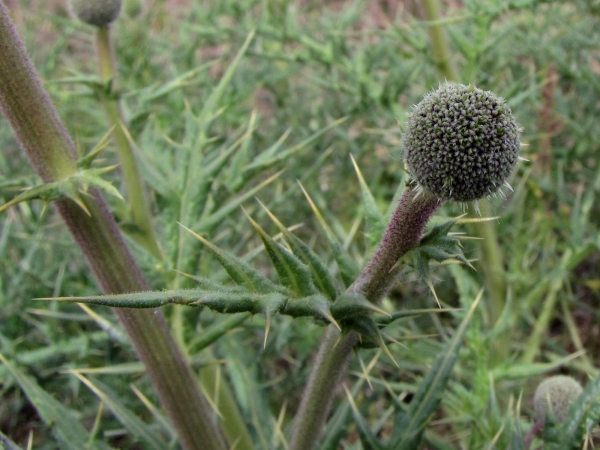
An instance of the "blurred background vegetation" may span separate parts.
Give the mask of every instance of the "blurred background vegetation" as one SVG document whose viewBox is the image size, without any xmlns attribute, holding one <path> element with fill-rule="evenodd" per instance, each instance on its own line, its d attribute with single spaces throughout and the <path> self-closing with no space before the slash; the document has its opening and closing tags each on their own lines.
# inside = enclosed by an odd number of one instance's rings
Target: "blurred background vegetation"
<svg viewBox="0 0 600 450">
<path fill-rule="evenodd" d="M 439 84 L 420 1 L 228 0 L 215 1 L 149 0 L 135 18 L 123 13 L 112 29 L 119 71 L 117 82 L 130 132 L 152 196 L 152 207 L 165 259 L 159 262 L 129 242 L 154 289 L 171 286 L 178 245 L 174 204 L 180 199 L 183 155 L 196 150 L 197 115 L 252 29 L 257 33 L 220 100 L 202 148 L 207 165 L 241 138 L 240 149 L 210 184 L 206 217 L 284 168 L 277 179 L 254 194 L 318 253 L 331 260 L 326 238 L 299 187 L 299 179 L 360 268 L 371 251 L 358 181 L 350 156 L 355 158 L 382 214 L 386 212 L 398 187 L 407 180 L 401 156 L 402 125 L 414 104 Z M 506 448 L 505 421 L 519 418 L 524 431 L 532 427 L 532 391 L 546 373 L 568 373 L 584 383 L 600 373 L 600 234 L 600 161 L 600 2 L 596 0 L 554 1 L 516 0 L 447 0 L 442 2 L 443 20 L 454 65 L 462 81 L 505 97 L 523 129 L 523 158 L 511 182 L 515 192 L 490 200 L 504 264 L 508 306 L 497 324 L 482 307 L 471 324 L 449 387 L 426 435 L 426 448 Z M 94 308 L 93 314 L 75 305 L 31 301 L 36 297 L 93 295 L 99 292 L 81 255 L 53 209 L 33 201 L 16 206 L 0 216 L 0 351 L 92 428 L 100 400 L 68 370 L 95 368 L 94 378 L 144 421 L 156 420 L 130 388 L 131 384 L 156 404 L 156 399 L 110 309 Z M 321 326 L 308 319 L 276 318 L 264 348 L 264 318 L 245 322 L 216 343 L 212 355 L 194 351 L 194 338 L 220 317 L 208 310 L 166 311 L 195 368 L 215 364 L 232 385 L 257 441 L 265 448 L 281 445 L 273 436 L 293 418 L 321 333 Z M 89 151 L 109 129 L 104 113 L 89 82 L 95 71 L 93 29 L 69 18 L 64 1 L 7 1 L 20 34 L 62 118 L 83 153 Z M 400 370 L 385 356 L 378 357 L 355 401 L 381 438 L 390 432 L 390 388 L 406 401 L 462 316 L 442 313 L 404 321 L 387 333 L 404 344 L 390 346 Z M 33 430 L 34 448 L 60 448 L 4 365 L 0 367 L 0 430 L 23 446 Z M 435 267 L 435 290 L 444 307 L 467 307 L 484 283 L 476 240 L 464 240 L 464 252 L 478 271 L 455 265 Z M 222 219 L 207 226 L 205 236 L 221 247 L 247 257 L 267 273 L 272 269 L 239 206 Z M 0 117 L 0 205 L 38 182 L 5 120 Z M 436 307 L 435 299 L 416 274 L 408 270 L 383 307 L 390 310 Z M 110 412 L 103 412 L 99 434 L 115 448 L 145 448 Z M 361 350 L 352 362 L 348 387 L 362 379 L 377 350 Z M 194 255 L 195 273 L 211 279 L 224 276 L 212 257 Z M 250 197 L 242 205 L 269 233 L 278 233 L 257 203 Z M 348 425 L 340 448 L 362 449 L 355 427 Z M 499 335 L 505 336 L 506 360 L 494 362 L 492 344 Z M 463 214 L 459 205 L 449 204 L 437 216 L 438 221 Z M 127 229 L 121 202 L 110 199 L 117 220 Z M 103 166 L 117 162 L 112 144 L 101 155 Z M 321 133 L 324 128 L 343 117 L 345 122 Z M 282 424 L 275 424 L 282 407 L 286 409 Z M 117 170 L 108 177 L 120 188 Z M 460 224 L 455 230 L 469 233 L 473 229 Z M 250 162 L 268 161 L 253 171 Z"/>
</svg>

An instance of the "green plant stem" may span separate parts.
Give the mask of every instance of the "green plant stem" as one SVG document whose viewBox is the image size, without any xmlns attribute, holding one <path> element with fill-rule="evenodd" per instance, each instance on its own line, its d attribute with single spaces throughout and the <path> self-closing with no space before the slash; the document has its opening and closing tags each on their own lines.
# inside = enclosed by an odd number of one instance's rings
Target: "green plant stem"
<svg viewBox="0 0 600 450">
<path fill-rule="evenodd" d="M 504 309 L 506 302 L 507 289 L 506 285 L 502 251 L 498 240 L 496 230 L 493 222 L 488 221 L 478 223 L 471 227 L 472 233 L 479 237 L 483 238 L 480 244 L 480 248 L 482 255 L 482 267 L 490 298 L 490 319 L 492 324 L 496 323 L 500 317 Z M 505 345 L 506 339 L 511 330 L 507 330 L 498 341 L 493 356 L 493 360 L 497 363 L 503 362 L 508 355 L 509 347 Z M 480 212 L 483 217 L 493 217 L 493 212 L 491 206 L 487 201 L 480 204 Z"/>
<path fill-rule="evenodd" d="M 110 36 L 110 31 L 108 27 L 99 27 L 96 31 L 96 45 L 100 80 L 105 84 L 105 90 L 100 91 L 100 98 L 110 125 L 113 127 L 113 134 L 117 151 L 119 155 L 131 219 L 137 230 L 131 234 L 134 239 L 158 259 L 162 259 L 162 254 L 152 225 L 149 202 L 130 143 L 123 129 L 125 122 L 119 100 L 114 94 L 116 73 Z M 110 82 L 110 89 L 107 88 Z"/>
<path fill-rule="evenodd" d="M 400 258 L 410 250 L 418 245 L 424 229 L 430 218 L 443 202 L 429 194 L 423 193 L 415 199 L 415 192 L 412 186 L 408 186 L 404 191 L 385 231 L 382 239 L 376 251 L 365 268 L 348 290 L 361 293 L 371 302 L 377 302 L 386 295 L 395 280 L 394 267 Z M 310 450 L 315 449 L 328 416 L 332 401 L 339 383 L 345 372 L 354 345 L 358 342 L 359 336 L 356 332 L 350 332 L 344 335 L 331 324 L 327 329 L 318 353 L 297 414 L 289 446 L 290 450 Z"/>
<path fill-rule="evenodd" d="M 493 222 L 488 221 L 477 223 L 470 227 L 470 234 L 483 239 L 480 247 L 481 255 L 481 264 L 490 299 L 489 307 L 490 321 L 493 325 L 498 321 L 505 306 L 507 291 L 503 259 L 495 227 Z M 443 27 L 439 23 L 441 17 L 437 0 L 423 0 L 425 19 L 429 22 L 428 29 L 431 43 L 433 59 L 440 77 L 452 82 L 458 82 L 460 78 L 452 62 L 451 55 Z M 510 346 L 505 344 L 510 341 L 509 328 L 494 342 L 492 356 L 492 365 L 500 364 L 506 360 L 510 351 Z M 485 217 L 492 217 L 492 210 L 489 202 L 483 201 L 480 205 L 480 214 Z"/>
<path fill-rule="evenodd" d="M 6 7 L 0 1 L 0 105 L 35 170 L 44 182 L 51 182 L 68 177 L 76 172 L 76 150 L 41 83 L 9 18 Z M 162 404 L 177 430 L 183 449 L 225 450 L 224 440 L 213 421 L 210 409 L 198 390 L 198 386 L 184 357 L 172 338 L 163 316 L 159 311 L 141 311 L 117 310 L 116 314 L 127 332 L 157 392 Z M 90 216 L 69 199 L 55 201 L 56 207 L 83 253 L 103 292 L 114 293 L 145 290 L 150 288 L 127 248 L 107 206 L 96 189 L 92 189 L 83 199 Z"/>
<path fill-rule="evenodd" d="M 440 16 L 437 0 L 423 0 L 422 3 L 425 14 L 425 19 L 429 22 L 428 29 L 432 50 L 433 61 L 439 74 L 447 81 L 453 81 L 457 82 L 459 78 L 455 69 L 452 63 L 450 51 L 448 46 L 443 27 L 439 24 Z"/>
</svg>

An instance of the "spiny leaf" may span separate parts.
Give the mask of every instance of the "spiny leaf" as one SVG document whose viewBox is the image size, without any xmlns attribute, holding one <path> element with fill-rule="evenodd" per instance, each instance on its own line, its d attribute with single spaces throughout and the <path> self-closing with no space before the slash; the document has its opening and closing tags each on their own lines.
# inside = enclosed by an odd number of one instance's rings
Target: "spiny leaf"
<svg viewBox="0 0 600 450">
<path fill-rule="evenodd" d="M 335 235 L 321 214 L 314 202 L 300 182 L 298 182 L 317 219 L 325 232 L 327 239 L 339 268 L 341 277 L 346 286 L 350 286 L 358 276 L 359 270 L 355 261 L 350 256 L 347 251 L 343 249 Z"/>
<path fill-rule="evenodd" d="M 88 432 L 78 420 L 73 412 L 51 396 L 44 390 L 31 378 L 20 371 L 2 355 L 0 353 L 0 360 L 8 369 L 37 411 L 46 424 L 51 425 L 52 432 L 56 437 L 67 448 L 75 450 L 80 450 L 87 447 L 89 436 Z"/>
<path fill-rule="evenodd" d="M 250 189 L 239 196 L 233 199 L 216 211 L 207 217 L 201 219 L 198 225 L 198 229 L 204 231 L 210 231 L 220 224 L 232 211 L 238 208 L 245 201 L 253 196 L 263 188 L 278 178 L 284 171 L 282 170 L 269 177 L 258 185 Z"/>
<path fill-rule="evenodd" d="M 435 314 L 460 311 L 460 308 L 430 308 L 426 309 L 419 309 L 404 311 L 400 311 L 393 313 L 388 317 L 381 318 L 377 320 L 377 324 L 386 326 L 398 320 L 406 318 L 412 318 L 423 315 L 428 314 Z"/>
<path fill-rule="evenodd" d="M 350 155 L 353 164 L 358 178 L 361 189 L 363 207 L 364 207 L 367 229 L 367 237 L 370 248 L 377 245 L 381 239 L 386 225 L 383 215 L 380 211 L 370 190 L 364 179 L 362 174 L 353 156 Z"/>
<path fill-rule="evenodd" d="M 245 41 L 232 62 L 219 82 L 215 89 L 212 89 L 211 93 L 205 101 L 200 116 L 201 122 L 206 122 L 209 117 L 213 115 L 221 98 L 232 79 L 238 66 L 245 54 L 250 44 L 254 37 L 256 30 L 253 29 L 248 35 Z"/>
<path fill-rule="evenodd" d="M 459 347 L 473 314 L 483 295 L 483 290 L 481 290 L 453 337 L 445 349 L 436 360 L 419 386 L 418 390 L 412 400 L 405 422 L 401 428 L 395 430 L 391 448 L 399 450 L 411 450 L 419 447 L 423 432 L 426 425 L 438 407 L 441 400 L 441 396 L 445 389 L 458 355 Z"/>
<path fill-rule="evenodd" d="M 62 196 L 57 187 L 58 181 L 53 183 L 48 183 L 25 190 L 24 192 L 18 195 L 8 202 L 0 207 L 0 213 L 11 207 L 22 202 L 34 199 L 42 199 L 46 204 L 54 200 L 61 198 Z"/>
<path fill-rule="evenodd" d="M 213 60 L 201 65 L 190 70 L 157 87 L 151 86 L 139 91 L 138 98 L 141 102 L 147 102 L 155 100 L 170 93 L 175 90 L 194 84 L 191 80 L 197 75 L 214 65 L 217 60 Z"/>
<path fill-rule="evenodd" d="M 366 421 L 358 409 L 351 394 L 344 384 L 344 387 L 349 404 L 351 408 L 355 423 L 363 448 L 371 450 L 383 450 L 384 448 L 378 441 L 375 435 L 371 431 Z"/>
<path fill-rule="evenodd" d="M 344 326 L 361 334 L 361 337 L 365 337 L 381 348 L 397 367 L 399 367 L 393 356 L 389 350 L 375 322 L 371 317 L 365 316 L 361 316 L 348 320 L 343 323 Z"/>
<path fill-rule="evenodd" d="M 0 207 L 0 212 L 21 202 L 35 199 L 39 199 L 46 203 L 62 198 L 66 197 L 72 200 L 89 215 L 90 214 L 81 197 L 82 194 L 87 196 L 87 192 L 90 187 L 95 187 L 122 200 L 123 198 L 117 189 L 110 183 L 102 179 L 101 175 L 117 167 L 116 165 L 103 168 L 87 169 L 81 169 L 69 177 L 56 182 L 48 183 L 31 188 L 11 200 L 11 201 Z"/>
<path fill-rule="evenodd" d="M 444 262 L 450 260 L 456 260 L 473 268 L 469 261 L 465 258 L 459 241 L 457 236 L 448 235 L 451 228 L 462 216 L 435 226 L 422 237 L 417 247 L 411 250 L 404 256 L 404 260 L 414 268 L 427 283 L 439 306 L 440 302 L 435 291 L 431 277 L 429 266 L 430 261 Z"/>
<path fill-rule="evenodd" d="M 338 320 L 348 319 L 353 317 L 366 315 L 372 312 L 376 312 L 387 316 L 391 316 L 389 314 L 369 301 L 361 294 L 349 292 L 345 292 L 338 297 L 331 308 L 333 316 Z"/>
<path fill-rule="evenodd" d="M 198 184 L 195 189 L 195 195 L 194 202 L 202 206 L 199 210 L 199 214 L 207 214 L 206 207 L 208 198 L 212 187 L 220 172 L 226 165 L 231 155 L 235 153 L 240 148 L 241 144 L 248 140 L 254 131 L 254 128 L 248 128 L 234 143 L 220 153 L 216 158 L 206 165 L 202 166 L 197 182 Z"/>
<path fill-rule="evenodd" d="M 78 159 L 77 163 L 77 167 L 83 169 L 89 169 L 92 163 L 101 151 L 107 147 L 110 143 L 110 136 L 114 129 L 113 125 L 88 154 Z"/>
<path fill-rule="evenodd" d="M 327 322 L 331 323 L 339 329 L 341 330 L 341 328 L 332 315 L 330 308 L 331 304 L 327 298 L 320 294 L 316 294 L 309 297 L 290 299 L 279 313 L 295 317 L 310 316 L 325 320 Z"/>
<path fill-rule="evenodd" d="M 245 292 L 246 288 L 236 285 L 225 285 L 206 278 L 188 274 L 178 271 L 174 271 L 194 281 L 201 289 L 221 292 L 225 291 L 230 292 Z"/>
<path fill-rule="evenodd" d="M 188 231 L 206 246 L 212 253 L 227 272 L 234 282 L 245 287 L 254 292 L 266 293 L 275 291 L 280 292 L 286 292 L 283 288 L 273 283 L 257 271 L 249 266 L 244 262 L 230 253 L 221 249 L 190 229 L 180 224 L 180 226 Z"/>
<path fill-rule="evenodd" d="M 183 289 L 185 290 L 156 291 L 81 297 L 40 298 L 36 300 L 51 300 L 92 304 L 103 306 L 129 308 L 155 308 L 170 304 L 176 304 L 192 306 L 204 306 L 221 313 L 235 313 L 248 312 L 252 314 L 263 313 L 267 318 L 276 313 L 298 317 L 314 317 L 333 324 L 340 328 L 331 314 L 330 303 L 327 298 L 320 294 L 299 298 L 292 298 L 277 292 L 273 292 L 265 294 L 259 293 L 225 291 L 221 292 L 208 291 L 200 289 Z"/>
<path fill-rule="evenodd" d="M 269 257 L 278 274 L 282 284 L 286 286 L 299 297 L 309 296 L 316 293 L 317 291 L 313 283 L 310 271 L 306 265 L 299 259 L 272 239 L 246 212 L 246 215 L 249 220 L 261 239 Z"/>
<path fill-rule="evenodd" d="M 106 386 L 96 380 L 91 380 L 76 372 L 72 373 L 89 388 L 113 413 L 125 428 L 143 444 L 145 448 L 160 450 L 164 449 L 166 445 L 151 429 L 148 425 L 143 422 L 130 410 L 120 401 L 119 397 Z"/>
<path fill-rule="evenodd" d="M 347 120 L 347 116 L 333 122 L 327 125 L 310 136 L 298 144 L 277 154 L 276 153 L 278 149 L 289 133 L 289 131 L 286 131 L 279 141 L 266 151 L 258 156 L 252 163 L 245 167 L 243 174 L 245 179 L 249 179 L 257 173 L 265 170 L 279 162 L 286 160 L 296 153 L 305 148 L 323 134 Z"/>
<path fill-rule="evenodd" d="M 336 299 L 338 292 L 335 285 L 335 281 L 329 273 L 325 264 L 304 242 L 290 232 L 268 209 L 268 208 L 259 201 L 259 203 L 279 229 L 295 255 L 303 262 L 307 265 L 311 273 L 314 282 L 319 291 L 328 297 L 332 301 Z"/>
<path fill-rule="evenodd" d="M 34 300 L 62 301 L 63 302 L 91 304 L 102 306 L 128 308 L 157 308 L 169 304 L 183 304 L 188 305 L 197 301 L 208 291 L 196 290 L 178 290 L 176 291 L 151 291 L 121 294 L 105 295 L 82 297 L 70 297 L 38 298 Z M 236 294 L 223 293 L 221 294 L 210 292 L 208 293 L 225 298 L 229 295 L 232 299 Z"/>
</svg>

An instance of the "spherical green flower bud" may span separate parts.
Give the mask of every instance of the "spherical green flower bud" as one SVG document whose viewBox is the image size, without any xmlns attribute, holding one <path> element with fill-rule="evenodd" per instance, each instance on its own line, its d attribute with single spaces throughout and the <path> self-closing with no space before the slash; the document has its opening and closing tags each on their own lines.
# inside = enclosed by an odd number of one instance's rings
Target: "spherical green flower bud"
<svg viewBox="0 0 600 450">
<path fill-rule="evenodd" d="M 120 12 L 122 4 L 122 0 L 69 0 L 70 8 L 73 14 L 82 21 L 90 25 L 98 27 L 104 27 L 108 25 L 116 19 Z"/>
<path fill-rule="evenodd" d="M 132 18 L 136 18 L 141 12 L 143 8 L 143 1 L 141 0 L 124 0 L 124 10 L 128 17 Z"/>
<path fill-rule="evenodd" d="M 521 146 L 519 135 L 520 131 L 510 109 L 503 99 L 490 92 L 459 84 L 445 84 L 425 97 L 414 109 L 407 124 L 403 140 L 405 162 L 411 175 L 418 185 L 441 199 L 465 202 L 481 199 L 494 193 L 502 186 L 513 171 L 518 160 Z"/>
<path fill-rule="evenodd" d="M 536 390 L 534 396 L 534 405 L 536 421 L 544 425 L 548 411 L 548 406 L 550 405 L 556 421 L 560 423 L 566 419 L 570 406 L 577 398 L 583 390 L 580 384 L 575 380 L 568 376 L 553 376 L 543 381 Z"/>
</svg>

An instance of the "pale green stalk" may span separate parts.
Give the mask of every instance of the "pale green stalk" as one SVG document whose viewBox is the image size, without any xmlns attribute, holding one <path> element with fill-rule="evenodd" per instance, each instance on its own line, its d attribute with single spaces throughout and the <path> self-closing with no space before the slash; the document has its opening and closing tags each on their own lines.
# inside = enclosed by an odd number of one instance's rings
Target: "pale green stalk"
<svg viewBox="0 0 600 450">
<path fill-rule="evenodd" d="M 500 317 L 505 306 L 507 292 L 503 258 L 494 223 L 490 221 L 475 223 L 470 229 L 473 235 L 482 239 L 480 248 L 481 252 L 481 265 L 488 290 L 490 301 L 489 309 L 491 323 L 495 324 Z M 440 77 L 451 82 L 460 82 L 459 77 L 452 62 L 451 54 L 443 28 L 440 22 L 440 16 L 437 0 L 422 0 L 425 15 L 425 19 L 429 22 L 428 27 L 432 50 L 432 56 Z M 511 330 L 508 330 L 496 340 L 498 344 L 494 345 L 493 359 L 495 364 L 505 361 L 511 348 L 505 343 L 510 341 L 508 334 Z M 484 201 L 479 204 L 480 214 L 484 217 L 492 217 L 493 213 L 489 202 Z"/>
<path fill-rule="evenodd" d="M 116 87 L 116 73 L 110 36 L 110 29 L 106 27 L 97 27 L 96 32 L 96 46 L 98 62 L 98 69 L 101 82 L 106 85 L 110 80 L 111 86 L 109 93 L 103 89 L 100 93 L 100 98 L 110 125 L 113 127 L 113 135 L 121 166 L 131 220 L 137 228 L 130 236 L 145 248 L 157 259 L 162 260 L 162 253 L 159 247 L 152 223 L 149 202 L 133 151 L 123 128 L 125 122 L 119 100 L 114 94 Z"/>
<path fill-rule="evenodd" d="M 36 172 L 47 183 L 66 179 L 76 172 L 76 150 L 41 83 L 9 18 L 7 8 L 0 1 L 0 106 L 8 120 Z M 212 420 L 212 412 L 199 391 L 197 384 L 187 363 L 172 337 L 161 312 L 116 310 L 117 315 L 129 336 L 158 394 L 160 400 L 178 433 L 182 448 L 189 449 L 224 450 L 226 446 L 220 432 Z M 82 199 L 90 215 L 70 199 L 57 200 L 55 205 L 85 257 L 100 286 L 105 293 L 117 293 L 147 290 L 149 286 L 128 250 L 107 206 L 96 189 L 92 189 Z"/>
<path fill-rule="evenodd" d="M 416 193 L 410 185 L 405 190 L 392 216 L 377 250 L 365 268 L 354 283 L 350 286 L 349 291 L 361 293 L 370 301 L 375 303 L 381 300 L 395 281 L 396 273 L 393 269 L 400 258 L 419 243 L 423 231 L 430 218 L 443 202 L 427 193 L 423 193 L 415 198 Z M 289 446 L 289 450 L 312 450 L 318 447 L 318 442 L 327 419 L 333 398 L 346 369 L 354 345 L 358 342 L 359 336 L 356 332 L 350 332 L 344 335 L 333 325 L 329 325 L 322 341 L 297 414 Z"/>
</svg>

